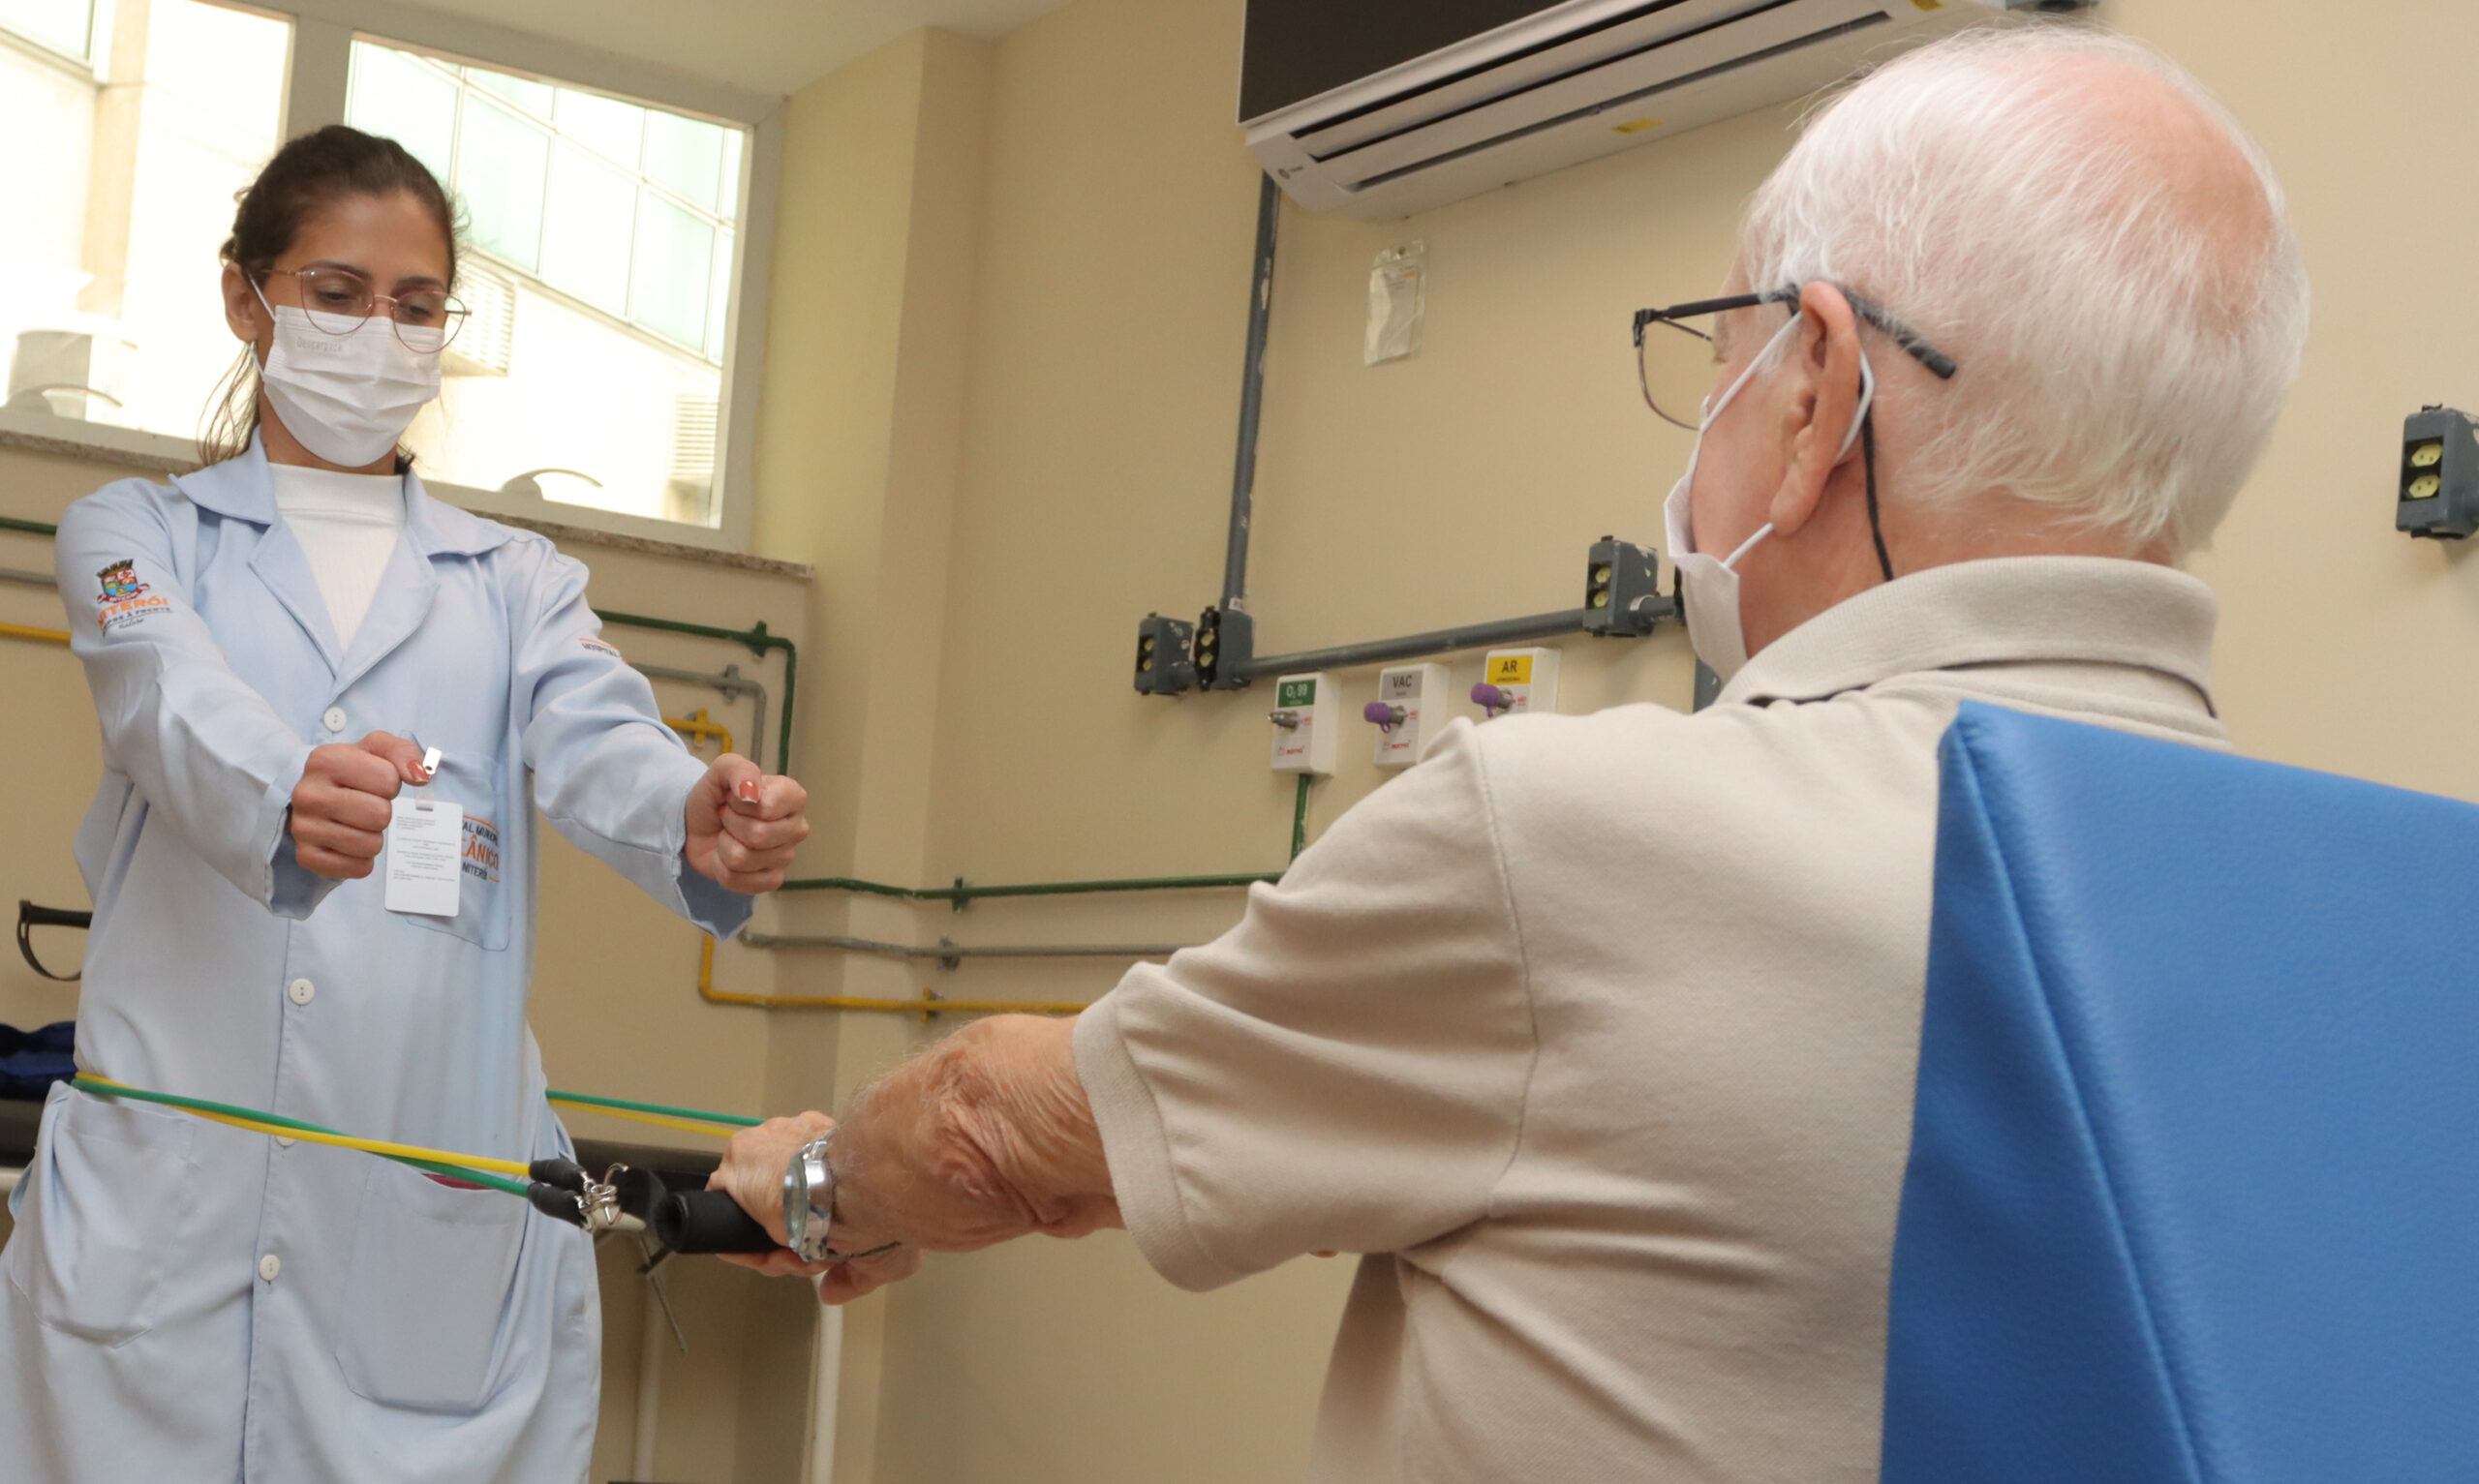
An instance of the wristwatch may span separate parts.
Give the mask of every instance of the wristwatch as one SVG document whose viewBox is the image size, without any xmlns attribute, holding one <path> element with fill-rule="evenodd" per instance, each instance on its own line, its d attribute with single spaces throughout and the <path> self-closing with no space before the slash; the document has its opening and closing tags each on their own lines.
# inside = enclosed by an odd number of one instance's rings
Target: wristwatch
<svg viewBox="0 0 2479 1484">
<path fill-rule="evenodd" d="M 783 1184 L 783 1208 L 788 1246 L 805 1262 L 841 1262 L 877 1256 L 900 1246 L 901 1242 L 888 1242 L 862 1252 L 839 1253 L 828 1246 L 835 1214 L 838 1180 L 829 1158 L 829 1146 L 836 1130 L 832 1130 L 795 1151 L 788 1163 Z"/>
<path fill-rule="evenodd" d="M 835 1211 L 837 1180 L 829 1159 L 829 1147 L 834 1133 L 833 1129 L 795 1151 L 788 1162 L 783 1188 L 783 1211 L 789 1247 L 806 1262 L 831 1260 L 828 1244 Z"/>
</svg>

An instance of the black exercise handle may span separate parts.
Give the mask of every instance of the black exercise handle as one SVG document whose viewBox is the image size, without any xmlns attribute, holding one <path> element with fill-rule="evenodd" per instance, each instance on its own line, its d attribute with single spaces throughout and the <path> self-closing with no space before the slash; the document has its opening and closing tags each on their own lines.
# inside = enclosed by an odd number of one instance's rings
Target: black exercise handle
<svg viewBox="0 0 2479 1484">
<path fill-rule="evenodd" d="M 38 926 L 62 926 L 84 929 L 90 927 L 93 914 L 84 910 L 48 908 L 21 898 L 17 907 L 16 941 L 21 955 L 34 972 L 44 979 L 59 983 L 75 983 L 82 977 L 79 973 L 64 976 L 51 972 L 37 956 L 30 938 L 30 928 Z"/>
<path fill-rule="evenodd" d="M 655 1205 L 650 1225 L 658 1242 L 681 1254 L 732 1254 L 764 1255 L 784 1248 L 726 1192 L 702 1190 L 671 1193 Z"/>
</svg>

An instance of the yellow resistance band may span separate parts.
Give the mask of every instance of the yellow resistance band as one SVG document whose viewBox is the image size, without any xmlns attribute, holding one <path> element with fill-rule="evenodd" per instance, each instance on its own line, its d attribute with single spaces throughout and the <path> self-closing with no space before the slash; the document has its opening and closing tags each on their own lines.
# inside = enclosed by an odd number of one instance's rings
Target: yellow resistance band
<svg viewBox="0 0 2479 1484">
<path fill-rule="evenodd" d="M 75 1079 L 77 1085 L 112 1095 L 164 1104 L 209 1120 L 271 1136 L 366 1152 L 396 1160 L 447 1166 L 504 1174 L 523 1181 L 532 1178 L 528 1163 L 358 1137 L 292 1123 L 266 1121 L 252 1109 L 150 1092 L 81 1072 Z"/>
</svg>

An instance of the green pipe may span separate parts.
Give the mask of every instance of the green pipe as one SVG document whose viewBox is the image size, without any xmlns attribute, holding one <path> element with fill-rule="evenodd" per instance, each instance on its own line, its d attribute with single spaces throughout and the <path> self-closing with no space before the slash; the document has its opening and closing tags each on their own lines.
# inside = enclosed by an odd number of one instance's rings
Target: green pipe
<svg viewBox="0 0 2479 1484">
<path fill-rule="evenodd" d="M 741 643 L 761 660 L 770 651 L 780 650 L 785 658 L 777 769 L 785 775 L 791 772 L 789 749 L 793 724 L 798 650 L 792 640 L 770 633 L 762 620 L 747 630 L 734 630 L 717 626 L 603 610 L 597 611 L 605 622 L 667 632 L 679 633 Z"/>
<path fill-rule="evenodd" d="M 56 536 L 58 527 L 43 523 L 9 517 L 0 517 L 0 530 L 15 531 L 46 536 Z"/>
<path fill-rule="evenodd" d="M 1301 772 L 1298 778 L 1293 834 L 1291 848 L 1291 859 L 1296 862 L 1307 844 L 1307 818 L 1313 772 Z"/>
<path fill-rule="evenodd" d="M 788 879 L 778 890 L 783 892 L 834 891 L 911 901 L 945 901 L 960 910 L 976 899 L 1169 891 L 1229 889 L 1280 882 L 1282 871 L 972 886 L 960 877 L 952 888 L 915 889 L 845 877 Z M 1313 775 L 1301 773 L 1297 787 L 1291 855 L 1295 861 L 1306 844 L 1308 804 Z"/>
<path fill-rule="evenodd" d="M 1270 872 L 1035 883 L 977 887 L 960 880 L 953 888 L 915 889 L 842 877 L 786 880 L 778 890 L 784 892 L 836 891 L 913 901 L 946 901 L 960 908 L 975 899 L 1233 888 L 1280 881 L 1281 872 Z"/>
</svg>

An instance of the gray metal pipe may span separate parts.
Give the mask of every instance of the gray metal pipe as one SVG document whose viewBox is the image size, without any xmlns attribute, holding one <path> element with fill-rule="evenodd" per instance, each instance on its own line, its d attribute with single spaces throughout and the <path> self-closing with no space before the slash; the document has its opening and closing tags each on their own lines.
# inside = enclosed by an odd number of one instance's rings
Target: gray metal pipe
<svg viewBox="0 0 2479 1484">
<path fill-rule="evenodd" d="M 1262 175 L 1238 439 L 1220 606 L 1227 611 L 1243 607 L 1261 413 L 1264 372 L 1282 193 L 1270 174 Z"/>
<path fill-rule="evenodd" d="M 737 940 L 750 947 L 764 949 L 828 948 L 844 952 L 907 960 L 933 959 L 951 967 L 966 958 L 1044 958 L 1064 957 L 1147 958 L 1166 957 L 1193 945 L 1167 945 L 1163 944 L 965 946 L 943 938 L 935 945 L 901 944 L 836 934 L 774 934 L 747 931 Z"/>
<path fill-rule="evenodd" d="M 8 582 L 51 589 L 56 588 L 56 577 L 52 574 L 21 569 L 0 567 L 0 582 Z"/>
<path fill-rule="evenodd" d="M 1472 624 L 1390 639 L 1350 644 L 1323 650 L 1252 657 L 1241 669 L 1252 680 L 1306 671 L 1348 668 L 1527 642 L 1588 631 L 1589 610 L 1577 609 Z"/>
<path fill-rule="evenodd" d="M 762 750 L 766 733 L 768 694 L 763 683 L 741 674 L 736 664 L 727 666 L 720 672 L 712 674 L 679 668 L 632 663 L 632 667 L 651 678 L 702 685 L 716 690 L 728 701 L 746 694 L 754 697 L 749 756 L 753 763 L 763 765 Z"/>
</svg>

